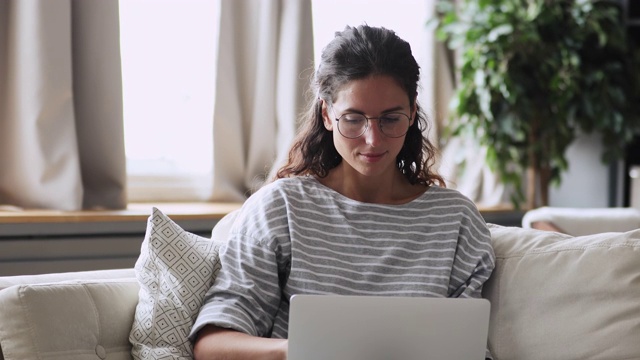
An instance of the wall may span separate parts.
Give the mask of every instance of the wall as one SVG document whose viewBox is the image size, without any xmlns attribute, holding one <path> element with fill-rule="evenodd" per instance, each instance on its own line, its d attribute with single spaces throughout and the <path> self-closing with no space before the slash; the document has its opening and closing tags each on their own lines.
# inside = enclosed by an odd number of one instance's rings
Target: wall
<svg viewBox="0 0 640 360">
<path fill-rule="evenodd" d="M 609 207 L 609 166 L 601 161 L 603 147 L 599 135 L 582 135 L 570 146 L 567 152 L 567 158 L 569 162 L 569 170 L 562 175 L 562 181 L 559 187 L 551 187 L 549 197 L 549 205 L 553 207 L 576 207 L 580 208 L 597 207 Z"/>
</svg>

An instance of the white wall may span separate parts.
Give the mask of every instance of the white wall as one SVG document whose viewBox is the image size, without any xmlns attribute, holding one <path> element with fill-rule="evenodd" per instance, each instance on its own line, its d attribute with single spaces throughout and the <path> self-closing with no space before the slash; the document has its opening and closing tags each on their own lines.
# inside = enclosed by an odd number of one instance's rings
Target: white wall
<svg viewBox="0 0 640 360">
<path fill-rule="evenodd" d="M 581 208 L 594 207 L 609 207 L 609 167 L 601 161 L 603 147 L 599 135 L 582 135 L 568 148 L 567 155 L 569 166 L 568 171 L 562 174 L 562 181 L 559 187 L 551 187 L 549 197 L 549 205 L 553 207 L 577 207 Z"/>
<path fill-rule="evenodd" d="M 635 208 L 640 209 L 640 166 L 632 166 L 630 170 L 631 183 L 630 196 L 631 197 L 630 202 L 630 206 Z"/>
</svg>

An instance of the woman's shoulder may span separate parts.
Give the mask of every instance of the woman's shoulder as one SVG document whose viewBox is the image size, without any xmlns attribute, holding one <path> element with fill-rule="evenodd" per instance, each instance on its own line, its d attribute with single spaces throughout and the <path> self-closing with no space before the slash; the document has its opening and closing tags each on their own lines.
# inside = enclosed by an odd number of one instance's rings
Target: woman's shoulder
<svg viewBox="0 0 640 360">
<path fill-rule="evenodd" d="M 428 200 L 434 201 L 453 202 L 467 204 L 475 208 L 475 204 L 466 196 L 457 190 L 449 188 L 432 185 L 428 189 L 421 198 Z"/>
<path fill-rule="evenodd" d="M 443 212 L 447 212 L 451 214 L 456 214 L 461 215 L 477 225 L 485 223 L 484 219 L 476 205 L 473 201 L 456 189 L 446 188 L 432 185 L 423 197 L 424 202 L 427 206 L 439 208 Z"/>
<path fill-rule="evenodd" d="M 282 224 L 286 224 L 290 215 L 288 208 L 288 204 L 295 201 L 299 196 L 301 184 L 300 179 L 293 178 L 277 179 L 265 184 L 249 196 L 244 203 L 238 213 L 237 217 L 231 230 L 232 233 L 241 233 L 255 239 L 272 239 L 281 231 L 287 227 Z"/>
<path fill-rule="evenodd" d="M 255 194 L 261 195 L 262 194 L 278 193 L 283 194 L 300 194 L 316 186 L 317 182 L 313 180 L 313 178 L 306 176 L 294 176 L 296 177 L 281 178 L 277 179 L 262 186 Z"/>
<path fill-rule="evenodd" d="M 469 198 L 457 190 L 438 186 L 430 186 L 420 199 L 421 199 L 422 205 L 431 208 L 437 208 L 457 213 L 461 212 L 474 217 L 480 217 L 479 211 L 475 203 Z"/>
<path fill-rule="evenodd" d="M 264 185 L 250 196 L 247 200 L 245 204 L 273 206 L 276 203 L 282 203 L 287 202 L 291 199 L 298 199 L 306 196 L 314 186 L 314 181 L 310 181 L 307 177 L 297 176 L 299 177 L 294 177 L 277 179 Z"/>
</svg>

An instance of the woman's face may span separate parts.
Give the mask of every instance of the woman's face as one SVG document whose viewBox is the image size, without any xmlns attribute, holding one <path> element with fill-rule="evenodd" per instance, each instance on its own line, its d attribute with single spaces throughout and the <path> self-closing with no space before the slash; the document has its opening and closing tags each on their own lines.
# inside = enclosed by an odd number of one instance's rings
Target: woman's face
<svg viewBox="0 0 640 360">
<path fill-rule="evenodd" d="M 412 125 L 415 115 L 415 110 L 410 107 L 409 97 L 406 92 L 392 77 L 384 75 L 375 75 L 366 78 L 349 82 L 339 90 L 332 105 L 324 103 L 323 110 L 324 127 L 333 132 L 333 139 L 335 147 L 343 159 L 343 165 L 366 177 L 392 176 L 397 169 L 396 158 L 403 145 L 406 135 L 398 137 L 388 137 L 381 132 L 378 119 L 370 119 L 368 129 L 359 137 L 352 139 L 342 136 L 338 130 L 338 122 L 335 120 L 345 114 L 352 113 L 362 114 L 368 117 L 378 117 L 385 114 L 394 113 L 402 113 L 408 115 Z"/>
</svg>

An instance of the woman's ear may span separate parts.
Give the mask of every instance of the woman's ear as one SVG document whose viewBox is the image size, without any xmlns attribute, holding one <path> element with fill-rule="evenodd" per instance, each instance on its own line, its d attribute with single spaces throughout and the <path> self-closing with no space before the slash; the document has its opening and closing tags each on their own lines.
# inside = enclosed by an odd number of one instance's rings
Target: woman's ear
<svg viewBox="0 0 640 360">
<path fill-rule="evenodd" d="M 327 102 L 321 99 L 320 100 L 322 103 L 322 115 L 324 126 L 328 131 L 333 131 L 333 121 L 331 117 L 329 116 Z"/>
</svg>

